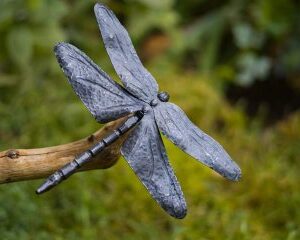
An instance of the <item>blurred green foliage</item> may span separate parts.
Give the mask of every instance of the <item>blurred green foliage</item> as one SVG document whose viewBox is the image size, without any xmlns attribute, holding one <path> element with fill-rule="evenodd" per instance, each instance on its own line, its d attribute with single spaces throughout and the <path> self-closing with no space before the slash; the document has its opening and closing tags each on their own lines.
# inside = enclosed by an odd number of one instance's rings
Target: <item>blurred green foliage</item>
<svg viewBox="0 0 300 240">
<path fill-rule="evenodd" d="M 0 239 L 252 239 L 300 239 L 300 191 L 299 187 L 300 123 L 300 112 L 296 111 L 268 128 L 263 127 L 261 115 L 251 120 L 244 112 L 242 106 L 230 106 L 224 96 L 224 91 L 231 82 L 243 85 L 251 85 L 255 80 L 267 78 L 271 71 L 278 69 L 298 87 L 300 46 L 298 2 L 290 0 L 223 1 L 191 0 L 184 1 L 166 0 L 125 0 L 121 1 L 102 1 L 111 7 L 126 26 L 139 52 L 149 69 L 157 79 L 161 88 L 169 92 L 173 101 L 183 108 L 195 123 L 222 143 L 243 169 L 243 180 L 238 183 L 228 182 L 190 158 L 167 141 L 165 142 L 171 162 L 175 169 L 187 200 L 189 212 L 184 220 L 171 219 L 155 203 L 122 159 L 116 166 L 109 170 L 80 173 L 58 188 L 40 197 L 35 196 L 34 191 L 41 181 L 2 185 L 0 191 Z M 68 41 L 82 49 L 106 71 L 117 79 L 102 44 L 93 11 L 94 1 L 23 0 L 0 0 L 0 150 L 11 148 L 31 148 L 65 143 L 88 135 L 99 127 L 69 86 L 58 65 L 52 52 L 53 46 L 60 41 Z"/>
</svg>

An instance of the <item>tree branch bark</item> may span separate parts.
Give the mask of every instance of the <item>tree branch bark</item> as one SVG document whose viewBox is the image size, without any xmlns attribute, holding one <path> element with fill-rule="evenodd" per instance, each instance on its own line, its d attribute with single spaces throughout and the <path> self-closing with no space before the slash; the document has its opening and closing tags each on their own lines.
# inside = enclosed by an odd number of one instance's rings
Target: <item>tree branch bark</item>
<svg viewBox="0 0 300 240">
<path fill-rule="evenodd" d="M 93 134 L 81 140 L 66 144 L 51 147 L 32 149 L 12 149 L 0 152 L 0 184 L 33 179 L 43 178 L 48 176 L 69 162 L 73 160 L 76 155 L 86 150 L 98 141 L 103 138 L 125 121 L 126 117 L 107 124 L 102 128 Z M 116 142 L 105 148 L 105 150 L 95 157 L 93 161 L 83 166 L 80 171 L 92 170 L 93 169 L 103 169 L 111 167 L 115 164 L 120 156 L 120 148 L 127 135 L 126 133 L 118 140 Z"/>
</svg>

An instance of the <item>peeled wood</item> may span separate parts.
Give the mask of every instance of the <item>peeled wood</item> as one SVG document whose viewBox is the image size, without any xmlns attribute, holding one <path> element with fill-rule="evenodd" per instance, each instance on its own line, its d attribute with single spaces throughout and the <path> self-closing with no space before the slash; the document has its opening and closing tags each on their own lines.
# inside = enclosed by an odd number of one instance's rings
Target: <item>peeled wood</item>
<svg viewBox="0 0 300 240">
<path fill-rule="evenodd" d="M 12 149 L 0 152 L 0 183 L 7 183 L 32 179 L 45 178 L 60 168 L 67 163 L 73 160 L 76 155 L 86 150 L 99 140 L 110 134 L 112 130 L 117 128 L 125 119 L 121 119 L 107 124 L 102 128 L 88 137 L 75 142 L 51 147 L 32 149 Z M 117 161 L 120 156 L 120 148 L 126 136 L 126 134 L 116 141 L 116 142 L 105 148 L 105 150 L 96 156 L 93 161 L 83 166 L 80 170 L 81 171 L 96 169 L 104 169 L 113 166 Z"/>
</svg>

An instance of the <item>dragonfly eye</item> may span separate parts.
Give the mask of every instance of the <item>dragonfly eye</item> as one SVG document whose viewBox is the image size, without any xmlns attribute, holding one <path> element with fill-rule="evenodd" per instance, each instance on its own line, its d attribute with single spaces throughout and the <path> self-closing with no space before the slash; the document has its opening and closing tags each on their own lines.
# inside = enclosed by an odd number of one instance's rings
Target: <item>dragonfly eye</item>
<svg viewBox="0 0 300 240">
<path fill-rule="evenodd" d="M 161 92 L 156 96 L 158 97 L 160 101 L 164 102 L 168 102 L 168 101 L 170 97 L 168 93 L 166 92 Z"/>
</svg>

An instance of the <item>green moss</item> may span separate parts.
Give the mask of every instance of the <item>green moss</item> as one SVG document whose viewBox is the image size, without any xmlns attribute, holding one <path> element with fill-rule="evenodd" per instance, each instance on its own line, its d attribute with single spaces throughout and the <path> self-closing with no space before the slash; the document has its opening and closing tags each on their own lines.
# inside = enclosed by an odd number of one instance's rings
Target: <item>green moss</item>
<svg viewBox="0 0 300 240">
<path fill-rule="evenodd" d="M 42 196 L 36 196 L 34 192 L 40 181 L 2 185 L 0 189 L 0 239 L 7 239 L 247 239 L 251 240 L 268 239 L 300 239 L 300 207 L 299 171 L 300 139 L 300 112 L 296 112 L 271 127 L 263 128 L 260 117 L 249 119 L 241 106 L 231 106 L 223 96 L 223 88 L 218 87 L 227 83 L 188 69 L 180 70 L 179 63 L 170 52 L 158 57 L 147 65 L 160 84 L 160 88 L 170 93 L 171 101 L 183 108 L 195 124 L 219 141 L 242 168 L 243 178 L 238 184 L 227 181 L 182 152 L 166 139 L 164 139 L 170 160 L 181 184 L 188 204 L 188 216 L 182 220 L 172 219 L 154 202 L 123 159 L 111 169 L 79 173 L 56 189 Z M 96 130 L 99 126 L 76 97 L 59 68 L 52 53 L 52 48 L 56 41 L 69 40 L 79 46 L 108 72 L 112 73 L 112 68 L 101 44 L 95 20 L 92 14 L 92 1 L 79 2 L 71 6 L 67 4 L 52 4 L 45 0 L 42 5 L 35 1 L 3 1 L 0 16 L 0 146 L 2 150 L 13 147 L 31 148 L 64 143 L 80 138 Z M 19 34 L 25 34 L 26 39 L 30 39 L 30 49 L 24 48 L 17 39 L 19 49 L 25 53 L 22 59 L 16 58 L 16 49 L 7 49 L 10 45 L 4 43 Z M 170 26 L 163 26 L 173 34 L 175 22 L 170 21 Z M 123 14 L 119 3 L 111 2 L 112 6 Z M 50 17 L 57 16 L 51 20 L 43 16 L 46 11 Z M 166 13 L 171 16 L 173 11 L 170 6 Z M 136 34 L 139 42 L 141 38 L 140 29 Z M 48 42 L 43 42 L 48 35 L 52 35 Z M 139 1 L 141 9 L 145 8 L 143 1 Z M 151 29 L 151 20 L 145 27 Z M 134 29 L 134 25 L 130 19 L 130 26 Z M 16 34 L 16 29 L 24 29 Z"/>
</svg>

